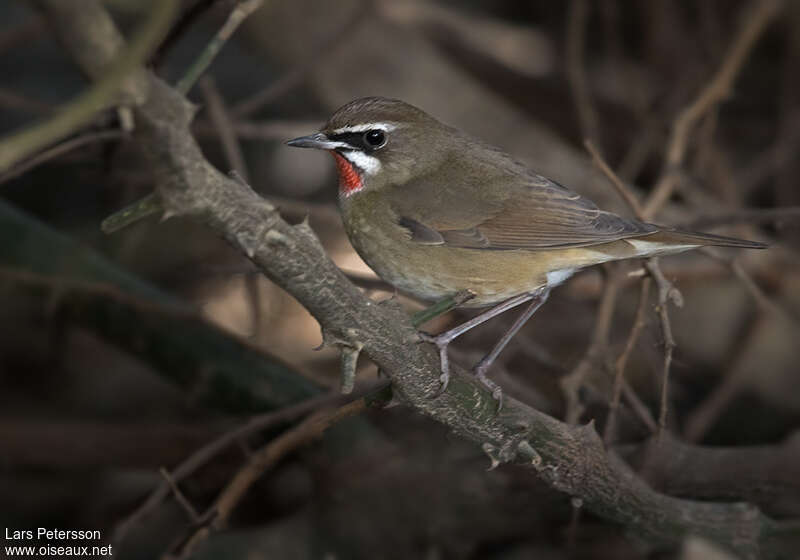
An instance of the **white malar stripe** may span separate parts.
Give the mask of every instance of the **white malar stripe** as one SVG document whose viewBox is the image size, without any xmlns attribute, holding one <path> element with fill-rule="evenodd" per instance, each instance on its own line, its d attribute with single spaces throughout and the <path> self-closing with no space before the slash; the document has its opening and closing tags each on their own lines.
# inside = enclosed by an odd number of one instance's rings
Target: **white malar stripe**
<svg viewBox="0 0 800 560">
<path fill-rule="evenodd" d="M 547 287 L 550 288 L 557 286 L 565 281 L 575 273 L 576 269 L 570 268 L 568 269 L 562 269 L 549 272 L 546 274 L 547 282 Z"/>
<path fill-rule="evenodd" d="M 678 253 L 699 247 L 702 245 L 692 245 L 686 244 L 672 245 L 640 239 L 625 239 L 626 242 L 633 246 L 639 256 L 664 254 L 669 253 Z"/>
<path fill-rule="evenodd" d="M 361 151 L 353 150 L 341 150 L 339 153 L 348 160 L 356 167 L 364 173 L 368 175 L 375 175 L 381 170 L 381 163 L 379 159 L 373 156 L 368 155 Z"/>
<path fill-rule="evenodd" d="M 352 133 L 363 132 L 374 129 L 381 130 L 385 132 L 389 132 L 395 130 L 398 126 L 392 123 L 380 122 L 376 123 L 367 123 L 342 127 L 331 131 L 330 134 L 334 135 L 346 133 Z"/>
</svg>

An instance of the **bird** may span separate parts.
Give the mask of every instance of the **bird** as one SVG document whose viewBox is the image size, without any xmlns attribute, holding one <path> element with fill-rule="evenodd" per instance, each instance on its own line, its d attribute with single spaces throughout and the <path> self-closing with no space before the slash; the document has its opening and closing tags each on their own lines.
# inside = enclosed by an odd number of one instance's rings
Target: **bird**
<svg viewBox="0 0 800 560">
<path fill-rule="evenodd" d="M 656 225 L 602 210 L 587 198 L 530 169 L 502 151 L 441 122 L 415 106 L 396 99 L 381 97 L 362 97 L 349 102 L 335 111 L 319 132 L 287 141 L 288 146 L 326 150 L 333 155 L 338 173 L 338 203 L 346 233 L 354 249 L 375 273 L 394 287 L 425 301 L 437 302 L 464 292 L 472 296 L 463 306 L 488 308 L 473 318 L 438 335 L 421 334 L 422 339 L 437 346 L 441 362 L 440 393 L 446 389 L 449 379 L 448 345 L 457 337 L 497 315 L 523 304 L 529 304 L 490 351 L 472 370 L 502 406 L 502 389 L 486 375 L 492 363 L 516 333 L 545 302 L 551 290 L 585 267 L 613 261 L 673 254 L 707 245 L 759 249 L 767 247 L 762 243 Z"/>
</svg>

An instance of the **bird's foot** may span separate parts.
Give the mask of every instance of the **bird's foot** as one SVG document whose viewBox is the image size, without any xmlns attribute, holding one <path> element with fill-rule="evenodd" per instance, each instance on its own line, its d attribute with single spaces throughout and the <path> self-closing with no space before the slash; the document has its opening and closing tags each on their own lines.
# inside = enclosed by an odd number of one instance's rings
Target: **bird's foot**
<svg viewBox="0 0 800 560">
<path fill-rule="evenodd" d="M 503 395 L 502 388 L 495 382 L 488 378 L 486 371 L 488 368 L 488 364 L 481 362 L 474 368 L 473 373 L 478 380 L 488 389 L 492 392 L 492 397 L 497 403 L 495 414 L 499 414 L 503 406 Z"/>
<path fill-rule="evenodd" d="M 422 341 L 430 343 L 436 346 L 439 352 L 441 373 L 439 377 L 440 386 L 432 398 L 436 398 L 444 393 L 448 386 L 450 377 L 449 366 L 448 347 L 452 338 L 443 335 L 433 336 L 422 332 L 417 333 Z"/>
</svg>

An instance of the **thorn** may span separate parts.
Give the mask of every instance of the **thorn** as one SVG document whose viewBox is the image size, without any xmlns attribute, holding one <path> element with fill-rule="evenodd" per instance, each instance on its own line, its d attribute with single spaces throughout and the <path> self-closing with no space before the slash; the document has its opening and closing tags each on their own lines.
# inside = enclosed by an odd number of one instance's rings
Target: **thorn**
<svg viewBox="0 0 800 560">
<path fill-rule="evenodd" d="M 500 462 L 496 455 L 496 450 L 495 446 L 490 443 L 486 442 L 481 445 L 482 449 L 490 459 L 490 465 L 486 472 L 488 472 L 493 470 L 499 466 Z"/>
<path fill-rule="evenodd" d="M 359 355 L 363 347 L 362 343 L 356 343 L 356 346 L 342 346 L 341 353 L 341 365 L 342 381 L 341 394 L 350 394 L 354 387 L 356 372 L 356 368 Z"/>
<path fill-rule="evenodd" d="M 265 238 L 268 243 L 272 245 L 288 246 L 288 238 L 283 234 L 274 229 L 271 229 L 266 233 Z"/>
<path fill-rule="evenodd" d="M 250 186 L 239 173 L 239 172 L 234 169 L 228 170 L 228 176 L 233 180 L 242 186 L 250 188 Z"/>
<path fill-rule="evenodd" d="M 130 106 L 122 105 L 117 108 L 117 114 L 121 129 L 127 134 L 129 134 L 133 132 L 135 128 L 134 114 Z"/>
<path fill-rule="evenodd" d="M 527 459 L 529 459 L 531 463 L 534 467 L 539 467 L 542 463 L 542 459 L 538 452 L 535 450 L 527 440 L 523 440 L 518 444 L 517 449 L 518 453 Z"/>
</svg>

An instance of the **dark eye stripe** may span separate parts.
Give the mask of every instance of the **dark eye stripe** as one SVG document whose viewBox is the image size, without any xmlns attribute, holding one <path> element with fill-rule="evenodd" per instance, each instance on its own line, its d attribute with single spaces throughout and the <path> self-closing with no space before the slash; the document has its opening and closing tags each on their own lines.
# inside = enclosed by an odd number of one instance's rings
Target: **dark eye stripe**
<svg viewBox="0 0 800 560">
<path fill-rule="evenodd" d="M 346 132 L 342 133 L 330 135 L 328 136 L 331 140 L 344 142 L 354 147 L 364 148 L 363 139 L 363 133 Z"/>
<path fill-rule="evenodd" d="M 345 132 L 337 134 L 328 134 L 329 139 L 336 141 L 343 142 L 354 148 L 362 151 L 366 153 L 370 153 L 376 150 L 378 147 L 367 144 L 364 139 L 365 131 L 360 132 Z"/>
</svg>

